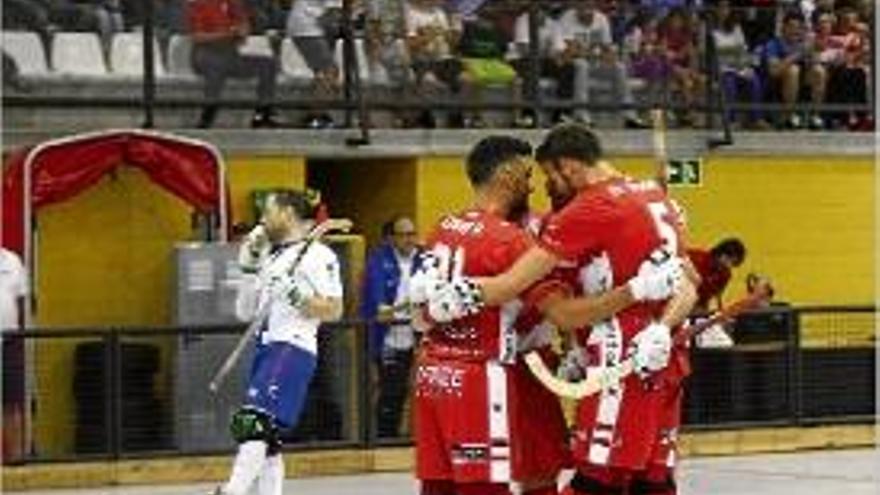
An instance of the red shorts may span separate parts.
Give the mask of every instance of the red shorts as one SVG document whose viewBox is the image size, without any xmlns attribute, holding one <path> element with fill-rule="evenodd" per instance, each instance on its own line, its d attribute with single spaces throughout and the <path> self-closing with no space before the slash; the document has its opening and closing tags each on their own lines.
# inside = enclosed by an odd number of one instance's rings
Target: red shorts
<svg viewBox="0 0 880 495">
<path fill-rule="evenodd" d="M 643 469 L 647 466 L 654 446 L 660 418 L 657 413 L 662 394 L 660 388 L 654 385 L 648 386 L 634 374 L 626 378 L 618 389 L 610 389 L 582 400 L 578 405 L 575 428 L 572 443 L 574 461 L 579 470 L 586 470 L 588 466 L 605 466 L 635 471 Z"/>
<path fill-rule="evenodd" d="M 539 479 L 554 479 L 566 461 L 565 425 L 558 399 L 533 379 L 524 364 L 508 366 L 490 362 L 467 362 L 421 357 L 416 371 L 415 406 L 416 476 L 423 480 L 452 480 L 457 483 L 484 482 L 501 483 Z"/>
<path fill-rule="evenodd" d="M 658 411 L 659 419 L 655 442 L 649 463 L 653 466 L 663 466 L 671 470 L 676 466 L 678 459 L 677 442 L 681 422 L 682 406 L 684 393 L 683 380 L 689 373 L 689 369 L 682 367 L 688 365 L 686 353 L 679 353 L 673 352 L 672 361 L 669 367 L 660 374 L 657 381 L 660 388 L 661 398 L 658 402 Z"/>
</svg>

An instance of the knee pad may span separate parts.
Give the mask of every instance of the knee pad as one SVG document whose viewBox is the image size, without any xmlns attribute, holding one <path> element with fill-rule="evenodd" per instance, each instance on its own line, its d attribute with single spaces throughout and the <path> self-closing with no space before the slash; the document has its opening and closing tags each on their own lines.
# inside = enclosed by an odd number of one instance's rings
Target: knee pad
<svg viewBox="0 0 880 495">
<path fill-rule="evenodd" d="M 611 483 L 607 480 L 604 480 L 577 472 L 570 482 L 570 486 L 576 494 L 583 495 L 624 495 L 625 491 L 623 486 L 619 486 Z"/>
<path fill-rule="evenodd" d="M 278 453 L 281 445 L 277 428 L 272 420 L 267 414 L 248 408 L 241 408 L 233 414 L 230 423 L 230 431 L 234 440 L 240 444 L 249 441 L 264 441 L 267 445 L 267 455 L 274 455 Z"/>
</svg>

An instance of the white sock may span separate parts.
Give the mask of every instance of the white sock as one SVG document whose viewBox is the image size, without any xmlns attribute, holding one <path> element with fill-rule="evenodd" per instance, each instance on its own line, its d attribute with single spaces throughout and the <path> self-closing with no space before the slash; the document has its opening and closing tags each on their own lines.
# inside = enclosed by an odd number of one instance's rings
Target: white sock
<svg viewBox="0 0 880 495">
<path fill-rule="evenodd" d="M 283 495 L 283 484 L 285 476 L 285 467 L 280 453 L 273 456 L 268 456 L 258 479 L 258 495 Z"/>
<path fill-rule="evenodd" d="M 266 460 L 267 443 L 260 441 L 252 441 L 243 442 L 239 447 L 237 455 L 235 459 L 229 481 L 224 485 L 223 490 L 224 494 L 229 495 L 245 495 L 256 478 L 260 473 Z"/>
</svg>

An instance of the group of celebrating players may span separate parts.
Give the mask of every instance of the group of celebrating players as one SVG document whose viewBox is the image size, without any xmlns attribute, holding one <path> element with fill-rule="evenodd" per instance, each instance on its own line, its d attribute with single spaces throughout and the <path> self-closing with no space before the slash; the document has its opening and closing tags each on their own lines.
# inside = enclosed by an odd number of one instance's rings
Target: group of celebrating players
<svg viewBox="0 0 880 495">
<path fill-rule="evenodd" d="M 687 370 L 684 350 L 671 344 L 673 329 L 678 329 L 695 301 L 698 276 L 684 256 L 682 214 L 658 182 L 627 178 L 604 160 L 599 139 L 586 127 L 569 123 L 552 129 L 535 152 L 527 142 L 507 136 L 489 136 L 477 143 L 466 160 L 466 171 L 475 194 L 472 207 L 441 219 L 431 235 L 419 269 L 409 280 L 409 301 L 417 308 L 415 322 L 425 332 L 417 360 L 414 406 L 417 474 L 423 495 L 556 495 L 561 470 L 572 467 L 576 472 L 562 493 L 586 495 L 674 495 L 675 434 L 679 419 L 682 379 Z M 284 472 L 278 432 L 296 426 L 316 366 L 318 326 L 342 314 L 342 287 L 339 262 L 333 251 L 316 240 L 317 205 L 307 194 L 292 192 L 270 195 L 262 221 L 240 244 L 239 263 L 242 273 L 236 303 L 236 314 L 259 330 L 244 403 L 232 417 L 231 432 L 239 446 L 228 481 L 214 490 L 217 495 L 243 495 L 255 484 L 261 495 L 282 495 Z M 570 434 L 558 398 L 536 378 L 523 357 L 534 353 L 570 379 L 582 378 L 588 369 L 619 369 L 625 360 L 636 372 L 606 381 L 600 392 L 580 399 Z M 535 162 L 544 173 L 553 211 L 543 219 L 528 217 L 531 176 Z M 557 330 L 569 349 L 560 359 L 552 347 Z"/>
<path fill-rule="evenodd" d="M 473 206 L 441 219 L 428 239 L 424 268 L 411 279 L 410 301 L 422 308 L 415 317 L 425 333 L 417 363 L 414 405 L 417 476 L 423 495 L 499 495 L 517 492 L 526 495 L 557 494 L 560 471 L 574 467 L 575 473 L 561 493 L 588 495 L 664 495 L 676 493 L 674 477 L 676 432 L 680 414 L 681 380 L 687 372 L 684 350 L 673 345 L 671 335 L 679 328 L 695 302 L 698 276 L 684 255 L 682 212 L 657 181 L 640 181 L 623 175 L 604 160 L 599 139 L 586 127 L 568 123 L 552 129 L 534 153 L 529 143 L 512 137 L 492 136 L 482 139 L 467 156 L 466 171 L 474 192 Z M 535 351 L 570 379 L 581 378 L 589 367 L 617 367 L 626 359 L 633 361 L 635 373 L 610 382 L 599 392 L 578 401 L 572 432 L 567 430 L 560 402 L 527 368 L 523 356 Z M 553 211 L 542 219 L 528 218 L 531 175 L 535 161 L 542 170 Z M 569 352 L 558 358 L 551 345 L 557 329 Z"/>
</svg>

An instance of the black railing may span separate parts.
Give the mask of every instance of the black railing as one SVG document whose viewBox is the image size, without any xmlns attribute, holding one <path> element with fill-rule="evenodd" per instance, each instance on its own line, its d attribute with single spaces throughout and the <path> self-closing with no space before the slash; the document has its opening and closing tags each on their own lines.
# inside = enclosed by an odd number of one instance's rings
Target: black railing
<svg viewBox="0 0 880 495">
<path fill-rule="evenodd" d="M 219 327 L 159 328 L 45 329 L 3 332 L 4 352 L 20 352 L 27 360 L 4 360 L 4 384 L 28 383 L 31 413 L 26 425 L 30 444 L 19 461 L 77 460 L 228 452 L 234 446 L 226 431 L 229 416 L 240 403 L 250 358 L 246 355 L 216 395 L 207 390 L 208 381 L 239 337 L 241 326 Z M 692 375 L 687 383 L 683 422 L 690 429 L 724 429 L 760 426 L 873 422 L 875 410 L 875 345 L 873 338 L 875 307 L 796 308 L 776 306 L 741 316 L 732 325 L 736 345 L 728 348 L 691 348 Z M 300 449 L 345 447 L 352 448 L 410 444 L 408 414 L 403 414 L 398 436 L 377 439 L 374 366 L 366 352 L 365 323 L 358 319 L 325 325 L 319 333 L 319 363 L 299 427 L 285 435 L 285 443 Z"/>
</svg>

